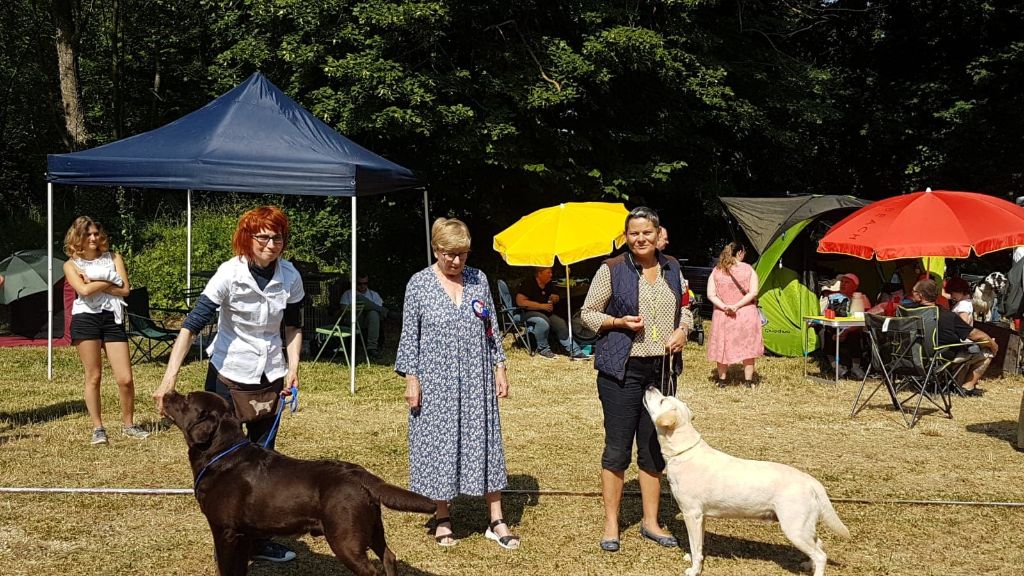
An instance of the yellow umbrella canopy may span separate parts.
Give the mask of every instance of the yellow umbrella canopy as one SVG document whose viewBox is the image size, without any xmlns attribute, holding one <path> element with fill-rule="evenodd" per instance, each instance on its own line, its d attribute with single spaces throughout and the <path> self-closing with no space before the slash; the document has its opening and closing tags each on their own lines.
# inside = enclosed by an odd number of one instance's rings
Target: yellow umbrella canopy
<svg viewBox="0 0 1024 576">
<path fill-rule="evenodd" d="M 570 202 L 538 210 L 521 218 L 517 222 L 494 237 L 493 246 L 510 266 L 553 266 L 555 258 L 565 266 L 591 258 L 609 254 L 624 243 L 624 224 L 628 211 L 622 203 L 580 202 Z"/>
</svg>

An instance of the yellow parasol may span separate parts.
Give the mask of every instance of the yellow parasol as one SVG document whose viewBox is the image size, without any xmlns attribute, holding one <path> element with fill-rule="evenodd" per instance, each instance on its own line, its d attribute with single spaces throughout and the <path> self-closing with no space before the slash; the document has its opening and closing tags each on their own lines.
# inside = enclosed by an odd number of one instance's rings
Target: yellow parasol
<svg viewBox="0 0 1024 576">
<path fill-rule="evenodd" d="M 553 266 L 556 258 L 565 266 L 591 258 L 609 254 L 625 242 L 623 231 L 628 211 L 622 203 L 581 202 L 572 202 L 538 210 L 521 218 L 517 222 L 494 237 L 493 247 L 510 266 Z"/>
<path fill-rule="evenodd" d="M 538 210 L 521 218 L 517 222 L 494 237 L 493 247 L 510 266 L 553 266 L 556 258 L 566 269 L 567 309 L 571 311 L 569 265 L 591 258 L 607 255 L 625 243 L 623 230 L 628 211 L 622 203 L 580 202 L 570 202 Z M 572 343 L 572 320 L 568 318 L 569 336 Z"/>
</svg>

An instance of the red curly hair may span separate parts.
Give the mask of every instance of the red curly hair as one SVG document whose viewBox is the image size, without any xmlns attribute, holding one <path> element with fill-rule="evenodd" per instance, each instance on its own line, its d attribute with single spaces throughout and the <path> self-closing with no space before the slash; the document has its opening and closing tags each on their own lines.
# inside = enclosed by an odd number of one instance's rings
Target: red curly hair
<svg viewBox="0 0 1024 576">
<path fill-rule="evenodd" d="M 282 249 L 287 245 L 289 237 L 289 221 L 287 216 L 278 206 L 266 205 L 245 212 L 240 218 L 232 239 L 232 247 L 234 254 L 245 257 L 250 261 L 254 259 L 255 253 L 253 246 L 253 236 L 264 230 L 269 230 L 276 234 L 280 234 L 283 238 L 283 244 Z"/>
</svg>

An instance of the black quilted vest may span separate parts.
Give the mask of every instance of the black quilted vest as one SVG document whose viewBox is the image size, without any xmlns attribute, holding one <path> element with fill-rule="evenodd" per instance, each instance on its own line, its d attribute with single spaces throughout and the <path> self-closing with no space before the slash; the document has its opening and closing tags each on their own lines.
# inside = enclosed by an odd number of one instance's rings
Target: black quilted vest
<svg viewBox="0 0 1024 576">
<path fill-rule="evenodd" d="M 604 311 L 608 315 L 619 317 L 626 315 L 637 315 L 639 311 L 639 275 L 637 270 L 627 253 L 605 260 L 604 264 L 608 266 L 611 274 L 612 295 Z M 609 330 L 602 332 L 595 346 L 594 367 L 600 372 L 619 381 L 625 377 L 625 369 L 636 333 L 627 328 Z M 676 299 L 674 325 L 678 327 L 680 316 L 681 288 L 679 263 L 675 258 L 658 253 L 658 258 L 663 276 L 675 295 Z"/>
</svg>

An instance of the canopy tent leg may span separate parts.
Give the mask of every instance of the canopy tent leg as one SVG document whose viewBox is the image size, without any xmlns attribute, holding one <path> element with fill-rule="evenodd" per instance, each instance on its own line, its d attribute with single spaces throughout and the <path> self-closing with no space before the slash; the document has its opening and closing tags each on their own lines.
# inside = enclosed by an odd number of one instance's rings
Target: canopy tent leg
<svg viewBox="0 0 1024 576">
<path fill-rule="evenodd" d="M 49 381 L 53 381 L 53 267 L 52 263 L 53 259 L 53 184 L 51 182 L 47 184 L 47 316 L 48 320 L 47 341 L 47 377 Z"/>
<path fill-rule="evenodd" d="M 426 240 L 427 262 L 428 268 L 432 263 L 432 249 L 431 240 L 429 211 L 428 190 L 424 187 L 423 191 L 424 213 L 424 217 Z"/>
<path fill-rule="evenodd" d="M 356 314 L 355 303 L 356 297 L 357 249 L 356 236 L 357 238 L 356 195 L 351 196 L 351 246 L 352 262 L 350 278 L 350 293 L 353 299 L 349 302 L 350 318 L 350 340 L 351 344 L 350 349 L 350 393 L 354 394 L 356 390 L 355 378 L 356 362 Z"/>
<path fill-rule="evenodd" d="M 192 189 L 187 189 L 187 231 L 186 254 L 186 306 L 191 308 L 191 274 L 192 262 L 191 258 L 192 252 Z"/>
</svg>

